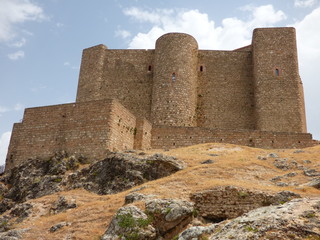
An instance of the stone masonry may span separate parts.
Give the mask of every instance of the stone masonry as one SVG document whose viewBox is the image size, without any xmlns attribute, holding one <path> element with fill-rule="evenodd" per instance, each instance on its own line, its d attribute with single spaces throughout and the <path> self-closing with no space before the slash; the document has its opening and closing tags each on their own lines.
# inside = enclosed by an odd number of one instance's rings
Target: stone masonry
<svg viewBox="0 0 320 240">
<path fill-rule="evenodd" d="M 26 109 L 22 122 L 14 125 L 6 163 L 6 170 L 29 158 L 38 156 L 45 157 L 57 151 L 65 150 L 71 153 L 83 154 L 92 159 L 102 157 L 107 150 L 116 151 L 128 149 L 171 148 L 209 142 L 224 142 L 266 148 L 302 148 L 317 144 L 307 132 L 302 82 L 299 75 L 295 32 L 295 28 L 260 28 L 253 31 L 252 45 L 231 51 L 199 50 L 197 42 L 191 35 L 180 33 L 169 33 L 162 36 L 156 41 L 155 50 L 112 50 L 103 45 L 94 46 L 83 51 L 77 95 L 75 103 Z"/>
</svg>

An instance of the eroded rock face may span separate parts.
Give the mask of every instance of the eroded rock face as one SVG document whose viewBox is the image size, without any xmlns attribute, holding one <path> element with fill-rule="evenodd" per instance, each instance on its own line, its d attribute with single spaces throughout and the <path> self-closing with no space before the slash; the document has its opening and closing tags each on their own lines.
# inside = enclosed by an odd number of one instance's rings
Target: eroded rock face
<svg viewBox="0 0 320 240">
<path fill-rule="evenodd" d="M 101 240 L 108 240 L 119 239 L 121 236 L 124 239 L 171 239 L 184 229 L 192 220 L 194 210 L 192 203 L 186 201 L 170 199 L 145 199 L 145 212 L 135 206 L 127 206 L 120 208 L 112 220 Z"/>
<path fill-rule="evenodd" d="M 155 228 L 151 225 L 152 219 L 148 216 L 141 210 L 135 206 L 127 206 L 120 208 L 116 214 L 113 218 L 105 233 L 100 240 L 114 240 L 122 238 L 126 239 L 139 240 L 137 239 L 146 240 L 151 240 L 156 239 L 156 232 Z"/>
<path fill-rule="evenodd" d="M 274 194 L 246 189 L 232 186 L 227 186 L 225 187 L 217 187 L 210 190 L 202 191 L 191 195 L 191 200 L 195 202 L 195 208 L 199 211 L 199 215 L 211 222 L 218 222 L 222 221 L 226 219 L 231 219 L 239 216 L 252 210 L 263 206 L 267 206 L 273 204 L 281 204 L 290 200 L 296 198 L 300 197 L 300 195 L 287 191 L 280 192 L 276 194 Z"/>
<path fill-rule="evenodd" d="M 284 240 L 295 239 L 318 239 L 320 236 L 320 213 L 319 209 L 320 203 L 320 198 L 315 199 L 295 199 L 282 205 L 274 206 L 262 207 L 249 212 L 240 217 L 234 219 L 229 222 L 223 222 L 219 227 L 219 231 L 215 231 L 215 233 L 210 236 L 209 240 L 234 239 L 280 239 Z"/>
<path fill-rule="evenodd" d="M 1 177 L 2 183 L 0 183 L 0 193 L 3 198 L 0 203 L 0 214 L 12 207 L 14 202 L 23 202 L 29 199 L 32 199 L 62 191 L 78 188 L 82 188 L 100 194 L 108 194 L 117 193 L 143 183 L 170 175 L 184 168 L 184 163 L 172 157 L 170 157 L 159 154 L 155 154 L 151 156 L 143 155 L 135 155 L 127 153 L 111 153 L 104 159 L 93 163 L 78 170 L 79 166 L 87 163 L 86 158 L 82 156 L 77 157 L 73 156 L 69 156 L 66 152 L 61 152 L 48 159 L 31 159 L 19 166 L 14 168 Z"/>
<path fill-rule="evenodd" d="M 180 232 L 192 221 L 194 210 L 193 204 L 187 201 L 178 200 L 170 199 L 154 199 L 146 201 L 146 210 L 148 214 L 152 215 L 153 219 L 154 219 L 153 224 L 157 230 L 158 234 L 165 239 L 170 239 Z"/>
<path fill-rule="evenodd" d="M 70 177 L 69 181 L 80 184 L 87 190 L 100 194 L 110 194 L 122 191 L 151 180 L 153 180 L 167 176 L 176 172 L 184 168 L 183 162 L 179 161 L 172 157 L 165 156 L 160 154 L 156 154 L 152 156 L 135 156 L 130 154 L 118 153 L 113 153 L 103 160 L 93 164 L 88 168 L 83 169 L 75 176 Z"/>
</svg>

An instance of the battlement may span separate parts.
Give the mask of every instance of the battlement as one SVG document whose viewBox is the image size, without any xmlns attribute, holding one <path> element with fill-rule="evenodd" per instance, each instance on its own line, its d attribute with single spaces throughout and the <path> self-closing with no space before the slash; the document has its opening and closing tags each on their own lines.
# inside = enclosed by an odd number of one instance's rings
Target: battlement
<svg viewBox="0 0 320 240">
<path fill-rule="evenodd" d="M 212 141 L 234 143 L 251 146 L 271 148 L 305 147 L 313 145 L 312 136 L 306 133 L 306 122 L 302 82 L 299 75 L 295 28 L 260 28 L 253 31 L 252 44 L 232 51 L 199 50 L 197 42 L 192 36 L 182 33 L 168 33 L 158 39 L 154 50 L 114 50 L 102 45 L 84 49 L 81 64 L 76 103 L 38 108 L 26 109 L 23 123 L 15 124 L 9 149 L 7 164 L 9 168 L 32 156 L 43 156 L 61 149 L 86 154 L 93 158 L 102 156 L 106 150 L 113 150 L 153 148 L 171 148 Z"/>
</svg>

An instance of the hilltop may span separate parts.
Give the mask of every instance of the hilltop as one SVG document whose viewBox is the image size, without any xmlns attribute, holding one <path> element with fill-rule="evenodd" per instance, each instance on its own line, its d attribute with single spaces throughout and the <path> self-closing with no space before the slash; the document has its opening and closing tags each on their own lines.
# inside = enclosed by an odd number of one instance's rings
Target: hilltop
<svg viewBox="0 0 320 240">
<path fill-rule="evenodd" d="M 230 239 L 266 239 L 309 239 L 319 239 L 320 210 L 320 146 L 301 149 L 262 149 L 222 143 L 209 143 L 176 149 L 141 151 L 136 150 L 108 154 L 105 159 L 97 160 L 89 164 L 84 156 L 73 156 L 66 153 L 57 153 L 53 158 L 28 160 L 24 165 L 17 166 L 1 177 L 0 192 L 1 196 L 0 239 L 99 239 L 104 235 L 104 239 L 116 239 L 116 233 L 124 239 L 193 239 Z"/>
</svg>

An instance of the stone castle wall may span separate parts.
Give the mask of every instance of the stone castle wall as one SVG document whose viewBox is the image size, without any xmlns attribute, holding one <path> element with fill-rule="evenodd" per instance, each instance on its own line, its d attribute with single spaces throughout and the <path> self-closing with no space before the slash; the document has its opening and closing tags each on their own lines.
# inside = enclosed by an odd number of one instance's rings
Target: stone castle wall
<svg viewBox="0 0 320 240">
<path fill-rule="evenodd" d="M 199 80 L 198 89 L 197 126 L 211 128 L 236 129 L 255 129 L 254 112 L 254 93 L 252 75 L 252 52 L 224 51 L 207 51 L 199 50 L 199 69 L 198 76 Z"/>
<path fill-rule="evenodd" d="M 275 132 L 251 130 L 236 130 L 212 128 L 190 127 L 155 126 L 152 127 L 152 137 L 151 142 L 152 148 L 159 149 L 168 149 L 188 146 L 197 144 L 215 142 L 236 144 L 254 147 L 265 148 L 301 148 L 313 146 L 316 144 L 312 141 L 312 135 L 307 133 L 297 133 Z"/>
<path fill-rule="evenodd" d="M 6 164 L 6 168 L 16 165 L 25 160 L 31 157 L 46 157 L 51 155 L 56 152 L 64 150 L 71 153 L 79 153 L 93 158 L 98 157 L 102 157 L 106 154 L 107 150 L 115 150 L 132 149 L 134 144 L 134 133 L 136 125 L 136 119 L 131 113 L 115 100 L 105 100 L 101 101 L 92 101 L 84 103 L 76 103 L 26 109 L 22 123 L 15 124 L 13 130 Z"/>
</svg>

